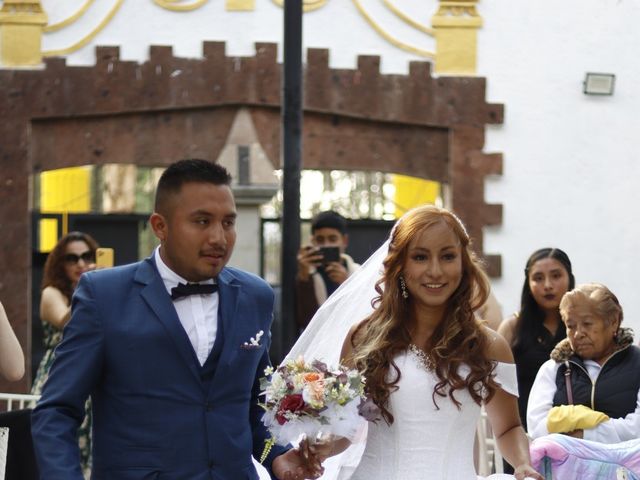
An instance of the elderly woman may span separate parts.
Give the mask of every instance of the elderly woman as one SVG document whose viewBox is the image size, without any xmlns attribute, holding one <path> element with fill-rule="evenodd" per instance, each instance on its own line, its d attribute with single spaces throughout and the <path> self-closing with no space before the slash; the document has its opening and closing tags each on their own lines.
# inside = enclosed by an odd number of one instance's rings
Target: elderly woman
<svg viewBox="0 0 640 480">
<path fill-rule="evenodd" d="M 527 412 L 528 432 L 534 439 L 552 433 L 564 433 L 575 437 L 606 443 L 616 443 L 640 437 L 640 349 L 633 345 L 633 339 L 630 329 L 620 327 L 624 315 L 617 298 L 608 288 L 600 284 L 584 284 L 565 294 L 560 304 L 561 317 L 566 327 L 567 339 L 561 341 L 551 353 L 551 359 L 542 365 L 533 384 L 529 399 Z"/>
</svg>

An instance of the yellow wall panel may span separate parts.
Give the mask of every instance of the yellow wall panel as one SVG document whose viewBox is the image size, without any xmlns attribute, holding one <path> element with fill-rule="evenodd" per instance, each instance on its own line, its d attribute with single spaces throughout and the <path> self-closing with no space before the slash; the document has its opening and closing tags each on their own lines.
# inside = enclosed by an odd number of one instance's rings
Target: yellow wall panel
<svg viewBox="0 0 640 480">
<path fill-rule="evenodd" d="M 398 218 L 403 214 L 410 209 L 423 204 L 435 204 L 441 194 L 441 190 L 439 182 L 401 175 L 393 175 L 393 181 L 395 188 L 395 193 L 396 217 Z"/>
<path fill-rule="evenodd" d="M 43 172 L 41 175 L 41 181 L 40 204 L 42 213 L 80 213 L 89 212 L 91 207 L 91 192 L 90 188 L 92 167 L 87 166 L 85 167 L 75 167 Z"/>
<path fill-rule="evenodd" d="M 47 171 L 40 174 L 40 213 L 62 213 L 62 235 L 68 233 L 67 218 L 67 213 L 85 213 L 91 211 L 91 182 L 92 166 L 83 166 Z M 41 252 L 49 252 L 58 240 L 58 221 L 54 219 L 40 219 L 39 224 L 39 248 Z"/>
<path fill-rule="evenodd" d="M 39 220 L 39 252 L 50 252 L 55 245 L 58 239 L 58 220 L 54 218 L 44 218 Z"/>
</svg>

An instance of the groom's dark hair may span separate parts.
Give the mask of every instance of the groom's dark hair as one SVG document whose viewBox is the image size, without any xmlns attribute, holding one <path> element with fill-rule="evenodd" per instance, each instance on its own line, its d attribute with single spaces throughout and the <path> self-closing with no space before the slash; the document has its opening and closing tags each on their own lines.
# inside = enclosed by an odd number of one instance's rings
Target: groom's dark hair
<svg viewBox="0 0 640 480">
<path fill-rule="evenodd" d="M 179 193 L 182 187 L 186 183 L 210 183 L 214 185 L 230 185 L 232 180 L 232 176 L 223 166 L 206 160 L 198 159 L 184 159 L 176 162 L 170 165 L 161 175 L 156 191 L 154 208 L 156 212 L 160 212 L 166 208 L 167 199 L 172 195 Z"/>
</svg>

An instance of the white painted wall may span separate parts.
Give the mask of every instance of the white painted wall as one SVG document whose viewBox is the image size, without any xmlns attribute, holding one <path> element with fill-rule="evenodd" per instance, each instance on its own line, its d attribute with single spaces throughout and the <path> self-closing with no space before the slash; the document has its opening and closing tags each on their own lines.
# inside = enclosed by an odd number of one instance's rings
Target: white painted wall
<svg viewBox="0 0 640 480">
<path fill-rule="evenodd" d="M 487 180 L 487 202 L 504 204 L 503 226 L 485 231 L 485 251 L 503 255 L 503 277 L 494 283 L 495 291 L 507 314 L 518 308 L 525 261 L 532 251 L 543 246 L 559 246 L 570 255 L 578 282 L 597 281 L 607 284 L 619 297 L 626 314 L 626 323 L 640 332 L 640 302 L 635 291 L 635 274 L 640 271 L 640 257 L 635 243 L 640 234 L 636 205 L 640 199 L 634 180 L 640 177 L 638 162 L 640 97 L 637 86 L 640 75 L 640 63 L 635 52 L 640 42 L 640 3 L 635 0 L 538 0 L 532 1 L 484 0 L 477 7 L 485 23 L 479 34 L 479 75 L 488 77 L 488 101 L 505 104 L 505 124 L 488 128 L 485 152 L 504 153 L 504 175 Z M 93 45 L 121 45 L 121 59 L 143 61 L 147 58 L 149 44 L 172 44 L 175 56 L 200 57 L 202 40 L 227 41 L 227 55 L 254 55 L 254 42 L 281 42 L 283 10 L 268 0 L 256 0 L 255 12 L 225 12 L 223 0 L 210 0 L 204 7 L 188 13 L 174 13 L 159 8 L 150 0 L 126 0 L 117 15 L 89 46 L 67 58 L 68 64 L 93 64 Z M 381 70 L 388 73 L 407 73 L 409 60 L 422 60 L 390 45 L 371 29 L 349 0 L 329 0 L 324 8 L 304 15 L 305 46 L 329 48 L 332 67 L 355 68 L 357 54 L 381 54 Z M 427 50 L 435 49 L 433 39 L 405 25 L 384 8 L 381 0 L 362 0 L 362 4 L 388 31 L 401 40 Z M 98 1 L 77 25 L 44 37 L 44 50 L 63 48 L 77 41 L 101 20 L 115 0 Z M 616 73 L 616 91 L 614 97 L 589 97 L 582 94 L 582 82 L 586 71 Z M 421 23 L 428 23 L 437 6 L 437 0 L 395 0 L 396 5 Z M 78 7 L 76 0 L 41 0 L 52 23 L 66 17 Z"/>
<path fill-rule="evenodd" d="M 507 313 L 517 310 L 524 276 L 523 271 L 528 256 L 537 248 L 557 245 L 570 255 L 578 283 L 595 281 L 606 284 L 619 298 L 625 312 L 625 323 L 640 332 L 640 304 L 635 283 L 640 267 L 637 242 L 640 235 L 637 211 L 640 197 L 635 181 L 639 178 L 640 94 L 638 90 L 640 62 L 632 52 L 640 42 L 640 3 L 632 0 L 575 0 L 567 2 L 548 0 L 530 1 L 484 1 L 479 6 L 486 23 L 479 37 L 479 74 L 488 77 L 488 100 L 505 104 L 505 124 L 488 129 L 485 150 L 504 153 L 504 173 L 487 181 L 487 202 L 504 204 L 503 225 L 485 230 L 485 250 L 502 254 L 504 275 L 495 284 L 495 290 Z M 586 96 L 581 92 L 585 72 L 603 72 L 616 74 L 615 94 L 611 97 Z"/>
<path fill-rule="evenodd" d="M 259 250 L 261 229 L 261 222 L 259 216 L 259 210 L 254 206 L 249 206 L 237 205 L 238 215 L 236 225 L 237 237 L 234 249 L 229 265 L 259 275 L 260 273 L 260 252 Z"/>
</svg>

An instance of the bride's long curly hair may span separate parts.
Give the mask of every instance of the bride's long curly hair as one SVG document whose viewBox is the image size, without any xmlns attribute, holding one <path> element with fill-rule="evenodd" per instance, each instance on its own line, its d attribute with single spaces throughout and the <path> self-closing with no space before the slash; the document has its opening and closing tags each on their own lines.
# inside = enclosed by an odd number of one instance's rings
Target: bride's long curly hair
<svg viewBox="0 0 640 480">
<path fill-rule="evenodd" d="M 449 226 L 460 242 L 463 274 L 460 284 L 448 301 L 443 320 L 433 333 L 430 343 L 431 349 L 430 355 L 434 362 L 438 381 L 432 394 L 432 400 L 438 409 L 436 397 L 449 397 L 459 409 L 462 404 L 455 398 L 454 391 L 466 389 L 477 404 L 490 400 L 498 386 L 493 379 L 494 362 L 488 359 L 486 353 L 488 340 L 481 324 L 475 317 L 474 312 L 485 303 L 489 294 L 490 285 L 479 259 L 471 249 L 469 236 L 460 220 L 452 213 L 444 209 L 429 205 L 411 210 L 402 217 L 392 231 L 388 253 L 383 263 L 385 272 L 376 285 L 377 296 L 373 300 L 374 312 L 359 325 L 352 336 L 353 357 L 356 367 L 365 375 L 368 395 L 381 410 L 382 417 L 389 424 L 393 423 L 393 416 L 387 407 L 391 392 L 397 390 L 401 374 L 393 358 L 406 350 L 411 342 L 409 327 L 411 298 L 404 299 L 399 285 L 411 241 L 427 228 L 443 222 Z M 464 377 L 460 375 L 463 364 L 470 372 Z"/>
</svg>

